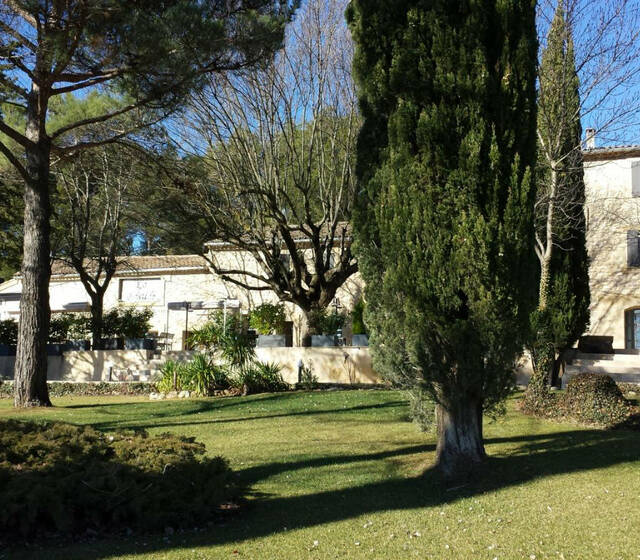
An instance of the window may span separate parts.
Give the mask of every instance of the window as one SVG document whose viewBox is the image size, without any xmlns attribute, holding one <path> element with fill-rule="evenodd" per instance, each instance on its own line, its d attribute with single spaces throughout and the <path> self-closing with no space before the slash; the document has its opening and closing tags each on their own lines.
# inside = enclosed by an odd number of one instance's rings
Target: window
<svg viewBox="0 0 640 560">
<path fill-rule="evenodd" d="M 632 267 L 640 267 L 640 239 L 638 230 L 631 230 L 627 232 L 627 266 Z"/>
<path fill-rule="evenodd" d="M 640 161 L 631 163 L 631 170 L 632 192 L 632 197 L 640 197 Z"/>
<path fill-rule="evenodd" d="M 121 279 L 119 286 L 119 301 L 127 303 L 146 303 L 162 301 L 162 280 L 159 278 L 150 278 L 148 279 Z"/>
</svg>

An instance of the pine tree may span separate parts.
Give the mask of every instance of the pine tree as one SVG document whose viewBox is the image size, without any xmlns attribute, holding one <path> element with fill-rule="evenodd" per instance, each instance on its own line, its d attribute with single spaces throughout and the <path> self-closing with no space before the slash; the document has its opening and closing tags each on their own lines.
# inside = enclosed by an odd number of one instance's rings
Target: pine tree
<svg viewBox="0 0 640 560">
<path fill-rule="evenodd" d="M 397 2 L 390 11 L 386 2 L 354 0 L 347 14 L 356 44 L 354 64 L 364 122 L 360 135 L 357 172 L 362 192 L 355 222 L 359 265 L 367 285 L 367 324 L 371 329 L 375 365 L 415 395 L 428 394 L 436 401 L 438 438 L 437 465 L 447 477 L 483 460 L 482 413 L 501 404 L 512 387 L 515 360 L 523 346 L 528 327 L 528 317 L 535 304 L 536 269 L 533 248 L 533 174 L 536 146 L 535 72 L 537 48 L 533 2 L 446 0 Z"/>
<path fill-rule="evenodd" d="M 536 251 L 540 265 L 540 278 L 538 307 L 532 315 L 532 342 L 530 346 L 534 369 L 534 373 L 527 395 L 526 406 L 532 410 L 545 405 L 548 380 L 555 381 L 564 349 L 572 346 L 588 325 L 590 299 L 587 252 L 585 243 L 586 227 L 584 212 L 585 192 L 581 139 L 579 82 L 576 70 L 572 33 L 566 17 L 565 0 L 559 0 L 542 55 L 539 72 L 538 123 L 539 152 L 537 179 L 536 212 Z"/>
</svg>

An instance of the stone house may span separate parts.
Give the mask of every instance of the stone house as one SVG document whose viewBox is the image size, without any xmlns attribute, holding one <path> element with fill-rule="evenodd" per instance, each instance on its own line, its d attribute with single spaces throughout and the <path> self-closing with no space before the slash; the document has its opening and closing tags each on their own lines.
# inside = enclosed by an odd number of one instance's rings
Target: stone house
<svg viewBox="0 0 640 560">
<path fill-rule="evenodd" d="M 168 333 L 169 347 L 174 350 L 185 349 L 185 333 L 204 322 L 213 310 L 247 314 L 254 307 L 264 302 L 277 303 L 277 298 L 272 291 L 252 291 L 224 281 L 211 271 L 206 259 L 199 255 L 169 255 L 165 256 L 138 256 L 124 257 L 108 287 L 104 299 L 104 310 L 120 307 L 150 308 L 153 312 L 151 323 L 152 330 L 159 334 Z M 90 299 L 73 268 L 59 261 L 53 261 L 50 287 L 50 306 L 53 313 L 90 311 Z M 205 250 L 215 254 L 216 260 L 228 263 L 230 267 L 253 271 L 258 270 L 258 263 L 249 253 L 235 250 L 226 244 L 211 242 L 206 244 Z M 18 318 L 21 287 L 20 276 L 0 284 L 0 319 Z M 347 313 L 362 296 L 361 277 L 357 274 L 348 279 L 338 293 L 334 302 L 341 312 Z M 291 345 L 299 346 L 303 315 L 296 306 L 286 303 L 288 333 Z"/>
</svg>

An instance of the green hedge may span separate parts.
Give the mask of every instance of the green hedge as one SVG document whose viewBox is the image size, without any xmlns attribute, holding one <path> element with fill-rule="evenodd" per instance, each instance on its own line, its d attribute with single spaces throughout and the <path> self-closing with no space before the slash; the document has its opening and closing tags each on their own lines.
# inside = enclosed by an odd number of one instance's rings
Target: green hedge
<svg viewBox="0 0 640 560">
<path fill-rule="evenodd" d="M 61 382 L 48 382 L 49 392 L 50 396 L 59 397 L 71 395 L 86 396 L 119 395 L 147 395 L 157 390 L 155 383 L 143 382 L 127 382 L 109 383 L 105 382 L 83 383 Z M 0 381 L 0 398 L 12 398 L 14 393 L 12 381 Z"/>
<path fill-rule="evenodd" d="M 58 423 L 41 423 L 0 420 L 0 540 L 28 538 L 45 533 L 77 534 L 90 529 L 101 532 L 112 532 L 123 529 L 161 530 L 168 526 L 173 528 L 201 526 L 214 517 L 222 504 L 237 496 L 237 488 L 227 462 L 221 457 L 205 457 L 205 446 L 190 439 L 171 434 L 150 437 L 145 433 L 126 433 L 104 434 L 89 427 Z"/>
</svg>

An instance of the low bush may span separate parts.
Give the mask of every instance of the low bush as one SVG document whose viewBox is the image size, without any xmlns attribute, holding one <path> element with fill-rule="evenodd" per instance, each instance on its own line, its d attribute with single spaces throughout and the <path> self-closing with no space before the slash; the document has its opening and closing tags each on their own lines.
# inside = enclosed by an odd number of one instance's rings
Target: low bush
<svg viewBox="0 0 640 560">
<path fill-rule="evenodd" d="M 205 445 L 170 433 L 151 438 L 144 433 L 120 433 L 105 435 L 91 428 L 60 423 L 38 423 L 7 420 L 0 422 L 0 535 L 28 538 L 44 533 L 78 534 L 88 529 L 111 532 L 123 528 L 153 530 L 174 527 L 200 526 L 215 515 L 220 505 L 234 497 L 237 492 L 228 463 L 221 457 L 205 457 Z"/>
<path fill-rule="evenodd" d="M 185 365 L 183 369 L 184 383 L 184 388 L 202 396 L 206 396 L 213 395 L 215 391 L 226 389 L 230 386 L 229 376 L 225 367 L 214 363 L 205 354 L 196 354 L 192 361 Z"/>
<path fill-rule="evenodd" d="M 276 363 L 268 363 L 256 362 L 249 367 L 241 371 L 236 379 L 244 395 L 265 392 L 281 392 L 289 390 L 289 386 L 283 379 L 281 373 L 281 366 Z"/>
<path fill-rule="evenodd" d="M 86 383 L 64 382 L 49 382 L 48 385 L 50 396 L 55 397 L 72 396 L 97 396 L 120 395 L 147 395 L 157 390 L 155 383 L 141 382 L 122 382 L 116 383 L 100 382 Z M 14 394 L 13 381 L 0 381 L 0 398 L 12 398 Z"/>
<path fill-rule="evenodd" d="M 308 390 L 316 389 L 319 385 L 319 381 L 317 376 L 309 366 L 302 366 L 300 374 L 300 381 L 297 385 L 297 388 Z"/>
<path fill-rule="evenodd" d="M 609 427 L 624 423 L 632 413 L 633 409 L 629 402 L 624 398 L 620 389 L 610 376 L 597 374 L 583 373 L 572 377 L 569 382 L 565 393 L 560 400 L 561 413 L 583 423 Z"/>
</svg>

